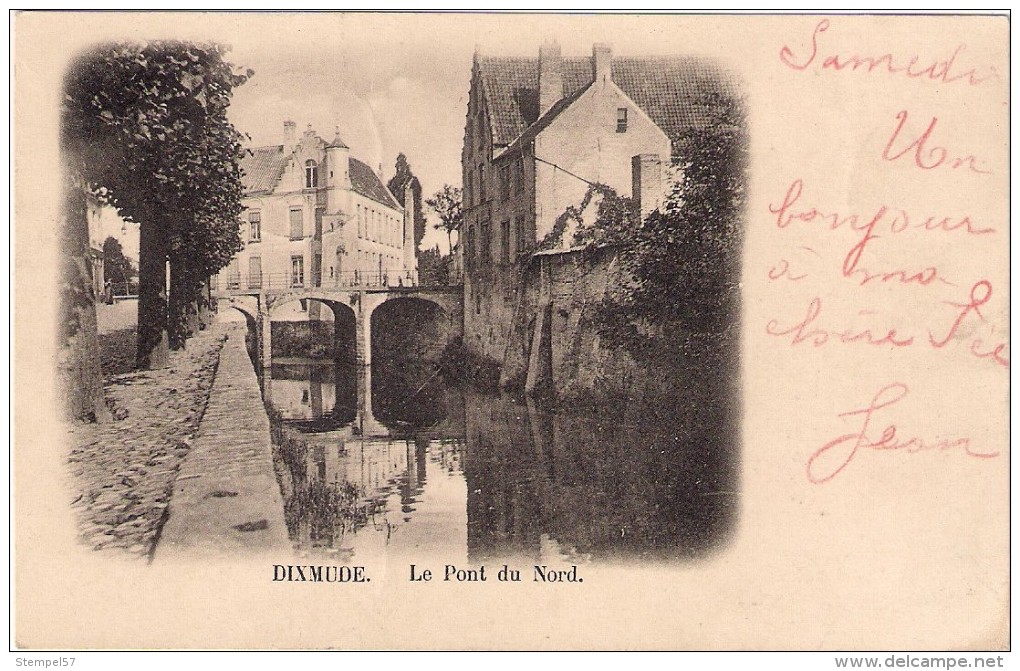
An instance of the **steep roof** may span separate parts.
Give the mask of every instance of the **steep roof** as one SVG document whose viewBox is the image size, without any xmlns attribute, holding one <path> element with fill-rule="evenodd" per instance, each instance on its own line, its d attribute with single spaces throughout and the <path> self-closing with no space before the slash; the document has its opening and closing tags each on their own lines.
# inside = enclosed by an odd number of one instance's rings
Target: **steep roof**
<svg viewBox="0 0 1020 671">
<path fill-rule="evenodd" d="M 378 176 L 368 165 L 357 159 L 350 157 L 349 171 L 352 188 L 355 192 L 388 206 L 399 209 L 401 206 L 395 200 Z"/>
<path fill-rule="evenodd" d="M 241 158 L 240 165 L 243 171 L 242 180 L 246 194 L 265 193 L 272 191 L 275 187 L 283 173 L 288 157 L 284 154 L 282 145 L 252 148 Z"/>
<path fill-rule="evenodd" d="M 612 80 L 675 142 L 687 131 L 704 127 L 714 122 L 712 107 L 707 101 L 714 95 L 735 97 L 730 77 L 711 62 L 693 57 L 657 57 L 653 58 L 613 58 L 612 63 Z M 478 56 L 478 68 L 491 119 L 493 138 L 495 145 L 508 145 L 539 119 L 538 59 Z M 594 77 L 591 57 L 562 59 L 562 97 L 572 97 L 592 83 Z"/>
<path fill-rule="evenodd" d="M 511 149 L 517 149 L 533 140 L 540 132 L 546 128 L 564 111 L 568 108 L 591 86 L 591 81 L 574 92 L 560 99 L 555 103 L 533 123 L 528 126 L 510 145 Z"/>
<path fill-rule="evenodd" d="M 244 172 L 242 180 L 246 195 L 272 192 L 282 175 L 290 156 L 284 153 L 283 145 L 251 148 L 241 159 L 240 166 Z M 401 207 L 374 171 L 366 164 L 355 158 L 349 157 L 349 174 L 353 191 L 387 206 L 399 209 Z"/>
<path fill-rule="evenodd" d="M 340 137 L 338 132 L 332 141 L 326 145 L 326 148 L 342 148 L 349 149 L 349 148 Z"/>
</svg>

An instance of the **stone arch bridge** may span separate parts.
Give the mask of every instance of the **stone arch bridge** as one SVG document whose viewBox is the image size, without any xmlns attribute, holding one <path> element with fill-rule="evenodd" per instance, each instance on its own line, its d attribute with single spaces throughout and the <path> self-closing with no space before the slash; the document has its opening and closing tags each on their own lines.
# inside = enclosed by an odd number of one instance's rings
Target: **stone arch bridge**
<svg viewBox="0 0 1020 671">
<path fill-rule="evenodd" d="M 219 307 L 232 307 L 243 313 L 254 330 L 258 344 L 259 363 L 263 369 L 272 364 L 272 334 L 270 312 L 274 307 L 296 300 L 311 300 L 320 302 L 333 310 L 335 339 L 340 339 L 342 329 L 353 329 L 356 363 L 370 366 L 372 358 L 373 317 L 380 308 L 385 309 L 398 303 L 422 302 L 430 307 L 433 318 L 442 322 L 446 342 L 436 344 L 443 347 L 463 334 L 463 291 L 461 286 L 413 286 L 409 287 L 348 288 L 313 287 L 272 290 L 238 290 L 216 293 Z"/>
</svg>

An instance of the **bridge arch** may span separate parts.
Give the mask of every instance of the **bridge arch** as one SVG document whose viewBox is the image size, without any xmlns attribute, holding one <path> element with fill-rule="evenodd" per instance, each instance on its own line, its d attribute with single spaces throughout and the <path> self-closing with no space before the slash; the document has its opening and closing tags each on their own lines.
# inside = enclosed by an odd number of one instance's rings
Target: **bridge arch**
<svg viewBox="0 0 1020 671">
<path fill-rule="evenodd" d="M 388 297 L 371 306 L 366 317 L 370 330 L 371 362 L 380 363 L 384 360 L 413 364 L 419 362 L 438 363 L 441 353 L 457 334 L 452 315 L 442 303 L 429 297 L 396 295 Z"/>
<path fill-rule="evenodd" d="M 372 386 L 370 391 L 373 410 L 376 418 L 385 425 L 427 427 L 438 425 L 447 417 L 446 396 L 441 374 L 444 350 L 461 331 L 448 307 L 428 296 L 390 295 L 377 300 L 367 311 L 370 340 Z"/>
<path fill-rule="evenodd" d="M 226 299 L 220 299 L 217 306 L 225 306 L 236 310 L 245 316 L 246 320 L 251 320 L 258 321 L 259 313 L 258 297 L 245 295 L 241 296 L 233 296 Z"/>
<path fill-rule="evenodd" d="M 358 315 L 356 307 L 334 295 L 312 292 L 295 292 L 276 297 L 269 297 L 266 301 L 266 308 L 272 339 L 271 356 L 300 356 L 305 355 L 318 356 L 324 354 L 323 348 L 328 349 L 329 356 L 339 363 L 354 365 L 358 360 Z M 280 307 L 299 301 L 303 303 L 308 302 L 308 311 L 312 313 L 311 303 L 318 303 L 326 307 L 332 316 L 332 320 L 311 318 L 296 320 L 278 319 Z"/>
</svg>

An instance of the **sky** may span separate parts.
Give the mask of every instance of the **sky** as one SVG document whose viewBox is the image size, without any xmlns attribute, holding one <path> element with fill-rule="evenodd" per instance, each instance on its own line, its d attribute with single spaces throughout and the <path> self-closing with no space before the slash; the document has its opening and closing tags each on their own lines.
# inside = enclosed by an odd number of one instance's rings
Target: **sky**
<svg viewBox="0 0 1020 671">
<path fill-rule="evenodd" d="M 254 27 L 231 42 L 230 61 L 256 72 L 250 81 L 236 90 L 230 113 L 233 123 L 258 146 L 283 143 L 283 120 L 295 120 L 299 135 L 309 125 L 329 141 L 337 131 L 355 156 L 381 172 L 385 181 L 393 175 L 396 155 L 403 151 L 422 186 L 425 198 L 447 185 L 461 186 L 460 156 L 465 124 L 473 53 L 537 57 L 540 44 L 549 39 L 560 43 L 564 56 L 589 56 L 593 42 L 613 42 L 628 55 L 648 54 L 654 29 L 632 33 L 624 41 L 619 18 L 473 15 L 430 15 L 315 15 L 267 24 L 271 30 Z M 445 252 L 446 236 L 430 226 L 438 219 L 432 212 L 425 212 L 430 219 L 423 249 L 440 243 Z"/>
<path fill-rule="evenodd" d="M 283 143 L 283 121 L 294 120 L 300 135 L 309 125 L 322 137 L 330 141 L 337 131 L 356 158 L 381 171 L 384 181 L 393 175 L 395 158 L 402 151 L 421 182 L 425 198 L 447 185 L 461 186 L 460 154 L 463 138 L 473 53 L 536 57 L 542 41 L 557 40 L 565 57 L 590 55 L 593 42 L 610 42 L 615 53 L 634 56 L 676 52 L 685 39 L 666 24 L 637 17 L 502 15 L 299 14 L 248 13 L 243 14 L 175 16 L 177 23 L 160 27 L 168 37 L 215 41 L 229 46 L 228 59 L 237 66 L 254 70 L 254 76 L 235 91 L 229 114 L 236 127 L 251 138 L 252 147 Z M 430 219 L 423 247 L 446 246 L 446 235 L 432 228 L 436 215 L 426 212 Z M 135 37 L 163 37 L 149 25 Z M 129 238 L 123 242 L 129 254 L 138 244 Z M 118 237 L 122 226 L 115 222 L 109 227 Z M 129 37 L 120 26 L 118 36 Z"/>
<path fill-rule="evenodd" d="M 251 137 L 253 147 L 283 143 L 283 120 L 294 120 L 299 136 L 309 125 L 328 142 L 338 132 L 352 153 L 381 174 L 384 182 L 393 176 L 396 156 L 403 152 L 421 183 L 425 199 L 446 185 L 461 186 L 460 154 L 463 137 L 474 45 L 440 48 L 400 44 L 381 45 L 375 29 L 363 36 L 355 29 L 336 31 L 334 40 L 301 39 L 300 32 L 273 45 L 236 43 L 228 58 L 237 65 L 255 70 L 254 77 L 235 91 L 229 117 L 237 128 Z M 438 217 L 427 211 L 428 225 L 422 247 L 446 246 L 446 235 L 432 228 Z"/>
</svg>

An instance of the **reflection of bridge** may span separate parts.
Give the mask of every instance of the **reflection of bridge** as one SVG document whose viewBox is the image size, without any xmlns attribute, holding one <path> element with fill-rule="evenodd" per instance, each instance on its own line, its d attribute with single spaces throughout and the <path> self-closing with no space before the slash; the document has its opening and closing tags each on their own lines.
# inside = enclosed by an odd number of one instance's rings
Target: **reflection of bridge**
<svg viewBox="0 0 1020 671">
<path fill-rule="evenodd" d="M 306 427 L 302 431 L 305 436 L 318 436 L 339 431 L 365 438 L 404 439 L 423 436 L 433 439 L 447 439 L 462 438 L 464 434 L 463 403 L 449 403 L 460 397 L 444 398 L 441 407 L 447 411 L 447 415 L 434 424 L 423 426 L 388 423 L 377 418 L 373 407 L 372 366 L 337 367 L 333 380 L 323 380 L 317 376 L 275 377 L 267 373 L 263 382 L 264 398 L 282 412 L 284 419 L 301 423 Z M 349 386 L 341 384 L 341 375 L 350 375 Z M 327 428 L 337 421 L 344 423 L 342 429 Z M 321 363 L 311 365 L 330 366 L 335 364 Z"/>
<path fill-rule="evenodd" d="M 445 326 L 444 331 L 448 342 L 463 334 L 463 290 L 461 286 L 436 286 L 312 287 L 308 288 L 296 287 L 249 289 L 228 289 L 215 293 L 222 306 L 232 307 L 244 313 L 257 337 L 260 363 L 263 368 L 272 364 L 272 335 L 270 310 L 285 303 L 300 300 L 314 300 L 326 305 L 333 311 L 335 335 L 337 341 L 344 336 L 343 329 L 353 329 L 357 364 L 367 365 L 371 364 L 373 315 L 380 306 L 397 301 L 423 301 L 437 307 Z"/>
</svg>

